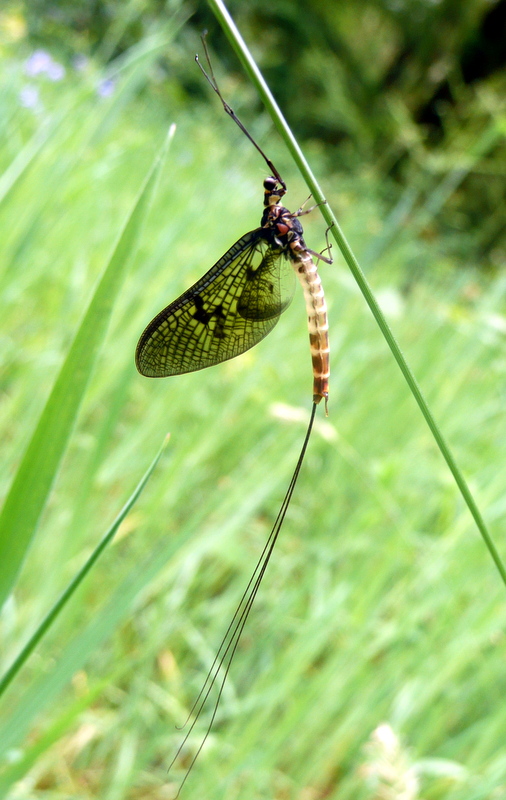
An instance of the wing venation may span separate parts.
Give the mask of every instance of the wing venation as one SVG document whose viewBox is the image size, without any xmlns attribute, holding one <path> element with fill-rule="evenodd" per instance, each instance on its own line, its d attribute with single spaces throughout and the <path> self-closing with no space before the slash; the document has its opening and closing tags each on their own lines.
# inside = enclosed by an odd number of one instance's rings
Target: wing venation
<svg viewBox="0 0 506 800">
<path fill-rule="evenodd" d="M 204 276 L 156 316 L 143 332 L 136 349 L 136 364 L 140 373 L 148 377 L 163 377 L 199 370 L 235 357 L 254 346 L 271 331 L 290 302 L 293 292 L 293 272 L 282 250 L 274 247 L 266 241 L 260 228 L 242 236 Z"/>
</svg>

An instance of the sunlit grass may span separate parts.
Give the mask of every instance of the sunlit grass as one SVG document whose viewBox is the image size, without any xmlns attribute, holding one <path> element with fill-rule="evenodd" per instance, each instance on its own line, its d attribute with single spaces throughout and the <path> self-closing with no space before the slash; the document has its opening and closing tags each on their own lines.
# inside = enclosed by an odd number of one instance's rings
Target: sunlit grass
<svg viewBox="0 0 506 800">
<path fill-rule="evenodd" d="M 6 195 L 2 207 L 2 412 L 3 492 L 7 489 L 100 275 L 151 162 L 173 121 L 178 127 L 137 254 L 116 303 L 110 329 L 84 397 L 77 424 L 15 593 L 1 617 L 5 668 L 97 543 L 170 431 L 168 450 L 140 501 L 124 523 L 116 540 L 3 698 L 1 711 L 2 791 L 6 797 L 69 798 L 172 797 L 188 763 L 183 760 L 168 778 L 166 771 L 181 736 L 173 727 L 184 720 L 265 541 L 295 463 L 311 401 L 311 371 L 302 298 L 298 297 L 267 340 L 241 358 L 211 370 L 158 382 L 140 378 L 133 365 L 134 344 L 149 319 L 216 261 L 237 237 L 259 223 L 263 168 L 248 144 L 219 113 L 164 107 L 147 96 L 99 98 L 74 79 L 45 101 L 67 111 Z M 503 656 L 504 595 L 496 573 L 431 437 L 346 269 L 338 261 L 321 269 L 331 314 L 332 374 L 329 419 L 318 421 L 281 538 L 237 655 L 213 733 L 185 789 L 185 797 L 296 797 L 375 798 L 394 777 L 412 798 L 492 797 L 506 781 L 502 744 L 506 735 Z M 484 281 L 477 268 L 456 273 L 444 259 L 444 242 L 423 242 L 393 228 L 387 249 L 370 266 L 369 278 L 501 546 L 504 515 L 504 283 Z M 386 211 L 366 198 L 342 178 L 329 176 L 327 190 L 343 210 L 343 225 L 356 250 L 374 252 Z M 43 119 L 18 106 L 16 92 L 9 92 L 10 127 L 3 130 L 0 159 L 6 170 Z M 305 225 L 309 247 L 323 247 L 323 227 L 317 217 Z M 288 171 L 289 206 L 298 206 L 307 192 Z"/>
</svg>

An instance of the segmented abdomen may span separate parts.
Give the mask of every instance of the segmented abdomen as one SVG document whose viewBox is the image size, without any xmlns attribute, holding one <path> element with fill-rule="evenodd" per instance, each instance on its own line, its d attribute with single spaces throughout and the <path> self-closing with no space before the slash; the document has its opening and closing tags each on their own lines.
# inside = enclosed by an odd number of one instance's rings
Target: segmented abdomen
<svg viewBox="0 0 506 800">
<path fill-rule="evenodd" d="M 317 267 L 309 253 L 301 247 L 300 249 L 292 245 L 292 263 L 303 288 L 307 312 L 311 354 L 314 380 L 313 387 L 313 401 L 318 404 L 323 398 L 327 407 L 329 381 L 330 370 L 327 308 L 323 290 Z"/>
</svg>

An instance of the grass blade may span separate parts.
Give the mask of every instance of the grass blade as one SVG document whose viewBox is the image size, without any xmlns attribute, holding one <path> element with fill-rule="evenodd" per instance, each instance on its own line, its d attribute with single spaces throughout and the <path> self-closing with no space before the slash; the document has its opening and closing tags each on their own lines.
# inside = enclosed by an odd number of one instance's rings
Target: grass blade
<svg viewBox="0 0 506 800">
<path fill-rule="evenodd" d="M 452 474 L 464 500 L 483 538 L 504 583 L 506 586 L 506 569 L 493 542 L 483 517 L 464 477 L 430 410 L 416 379 L 403 354 L 377 302 L 365 276 L 334 214 L 328 204 L 296 140 L 271 93 L 227 9 L 222 0 L 209 0 L 209 4 L 231 43 L 245 70 L 255 86 L 314 198 L 317 203 L 324 203 L 320 207 L 321 212 L 328 225 L 332 225 L 332 234 L 370 309 L 401 371 Z"/>
<path fill-rule="evenodd" d="M 12 681 L 44 635 L 51 626 L 66 605 L 105 549 L 112 541 L 120 525 L 138 499 L 152 474 L 162 454 L 168 438 L 167 438 L 132 494 L 118 514 L 113 522 L 89 557 L 45 617 L 13 663 L 0 680 L 0 697 Z"/>
<path fill-rule="evenodd" d="M 78 330 L 14 478 L 0 516 L 0 608 L 12 590 L 47 500 L 79 411 L 80 405 L 106 332 L 116 296 L 120 290 L 132 256 L 135 250 L 170 140 L 175 132 L 172 127 L 161 154 L 154 161 L 128 217 Z"/>
</svg>

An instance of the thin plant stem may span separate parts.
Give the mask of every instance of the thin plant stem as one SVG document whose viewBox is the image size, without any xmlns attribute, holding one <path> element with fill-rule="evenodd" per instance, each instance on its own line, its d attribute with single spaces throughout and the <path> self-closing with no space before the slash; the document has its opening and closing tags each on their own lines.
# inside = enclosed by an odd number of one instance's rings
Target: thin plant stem
<svg viewBox="0 0 506 800">
<path fill-rule="evenodd" d="M 255 87 L 316 202 L 320 204 L 319 208 L 327 224 L 332 226 L 330 231 L 358 285 L 403 375 L 450 470 L 465 502 L 480 532 L 504 583 L 506 586 L 506 571 L 473 495 L 433 415 L 430 410 L 419 385 L 400 348 L 380 308 L 352 250 L 340 226 L 302 152 L 245 43 L 222 0 L 208 0 L 210 7 L 222 27 L 245 70 Z"/>
<path fill-rule="evenodd" d="M 76 591 L 106 548 L 112 541 L 120 525 L 138 499 L 158 463 L 168 441 L 167 435 L 162 446 L 138 484 L 134 491 L 89 557 L 73 578 L 49 611 L 0 680 L 0 697 L 18 673 L 40 641 L 50 628 Z"/>
</svg>

